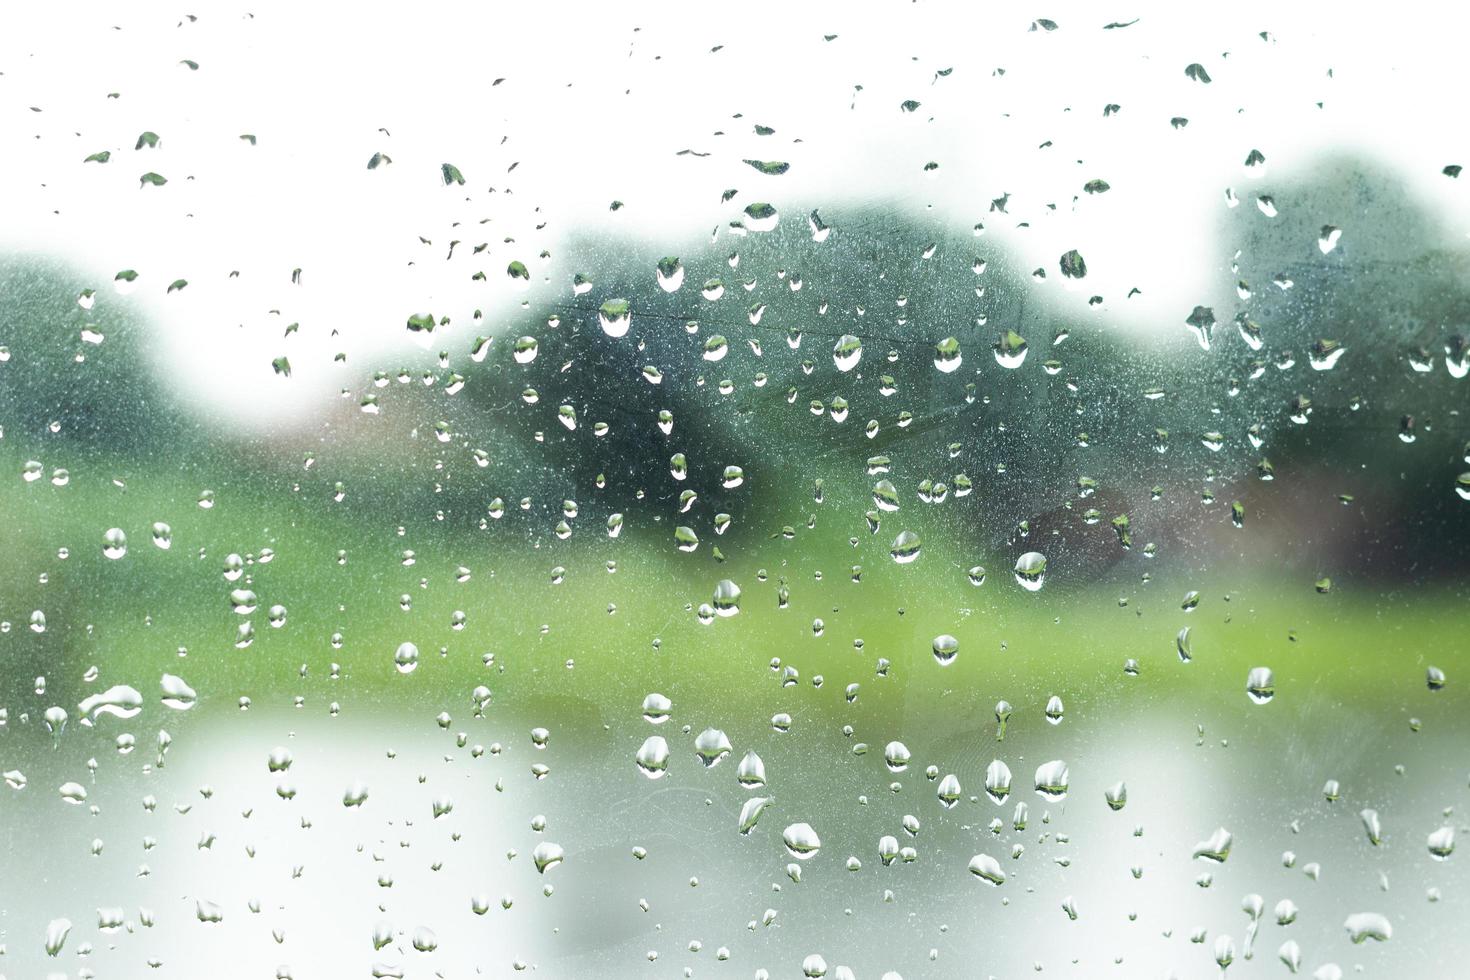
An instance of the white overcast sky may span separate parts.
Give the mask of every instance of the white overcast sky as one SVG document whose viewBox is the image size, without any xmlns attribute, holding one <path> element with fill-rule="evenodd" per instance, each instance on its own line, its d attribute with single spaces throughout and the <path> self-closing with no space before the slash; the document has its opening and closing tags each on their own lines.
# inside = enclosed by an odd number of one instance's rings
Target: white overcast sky
<svg viewBox="0 0 1470 980">
<path fill-rule="evenodd" d="M 1220 282 L 1214 236 L 1228 186 L 1248 205 L 1276 179 L 1303 176 L 1324 150 L 1348 148 L 1399 172 L 1460 240 L 1470 228 L 1470 203 L 1439 169 L 1468 162 L 1459 51 L 1470 16 L 1461 4 L 1402 4 L 1372 13 L 1341 3 L 1150 4 L 742 3 L 721 7 L 587 3 L 310 4 L 266 1 L 175 6 L 125 2 L 10 5 L 0 32 L 0 248 L 63 257 L 99 292 L 121 268 L 140 272 L 136 295 L 156 326 L 155 362 L 184 390 L 233 425 L 273 426 L 377 367 L 394 367 L 408 312 L 453 314 L 459 324 L 443 345 L 461 351 L 476 330 L 462 321 L 478 306 L 494 321 L 524 300 L 567 299 L 573 269 L 556 259 L 564 235 L 604 229 L 688 250 L 758 191 L 797 221 L 815 204 L 834 217 L 857 202 L 881 202 L 959 229 L 984 218 L 989 199 L 1009 191 L 1013 221 L 1031 220 L 1026 232 L 988 222 L 994 239 L 1039 266 L 1076 247 L 1088 258 L 1088 291 L 1114 295 L 1143 285 L 1140 323 L 1178 326 L 1178 310 Z M 493 244 L 483 262 L 443 261 L 449 238 Z M 518 294 L 502 273 L 514 258 L 551 283 Z M 739 162 L 746 157 L 791 161 L 787 175 L 763 178 Z M 444 188 L 438 166 L 448 160 L 464 170 L 467 188 Z M 1108 179 L 1112 192 L 1070 205 L 1088 178 Z M 1269 158 L 1264 177 L 1249 177 L 1241 165 L 1253 147 Z M 270 360 L 288 354 L 297 374 L 289 383 L 272 377 Z M 1346 216 L 1321 216 L 1351 236 L 1374 233 Z M 163 137 L 158 150 L 133 150 L 144 129 Z M 1199 61 L 1215 80 L 1206 87 L 1184 76 Z M 1033 16 L 1056 21 L 1056 32 L 1027 32 Z M 395 161 L 373 173 L 364 167 L 375 150 Z M 147 170 L 169 178 L 166 187 L 138 187 Z M 105 167 L 81 159 L 104 148 L 113 152 Z M 719 205 L 724 187 L 743 189 L 735 204 Z M 756 121 L 776 128 L 775 137 L 753 136 Z M 1182 133 L 1167 126 L 1174 114 L 1191 119 Z M 921 101 L 918 113 L 899 113 L 903 99 Z M 176 278 L 190 280 L 184 292 L 164 294 Z M 467 281 L 482 266 L 489 282 Z"/>
</svg>

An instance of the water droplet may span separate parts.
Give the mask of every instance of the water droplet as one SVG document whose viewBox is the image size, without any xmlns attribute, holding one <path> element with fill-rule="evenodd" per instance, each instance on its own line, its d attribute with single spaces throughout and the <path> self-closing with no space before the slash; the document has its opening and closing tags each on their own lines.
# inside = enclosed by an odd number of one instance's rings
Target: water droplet
<svg viewBox="0 0 1470 980">
<path fill-rule="evenodd" d="M 1346 349 L 1342 344 L 1335 340 L 1327 339 L 1319 339 L 1311 346 L 1308 356 L 1309 364 L 1315 371 L 1323 371 L 1332 369 L 1340 359 Z"/>
<path fill-rule="evenodd" d="M 47 927 L 44 944 L 44 948 L 47 955 L 53 957 L 58 956 L 66 941 L 73 923 L 67 918 L 59 918 L 50 921 Z"/>
<path fill-rule="evenodd" d="M 761 814 L 773 800 L 767 797 L 749 797 L 742 806 L 738 820 L 738 832 L 742 835 L 748 836 L 754 829 Z"/>
<path fill-rule="evenodd" d="M 765 232 L 773 230 L 778 225 L 779 217 L 777 209 L 768 202 L 753 202 L 743 210 L 746 217 L 746 227 L 752 232 Z"/>
<path fill-rule="evenodd" d="M 922 542 L 918 534 L 909 530 L 903 530 L 894 540 L 890 552 L 894 561 L 899 564 L 910 564 L 920 556 Z"/>
<path fill-rule="evenodd" d="M 513 358 L 517 364 L 528 364 L 535 360 L 539 351 L 539 341 L 533 336 L 521 336 L 515 342 L 512 349 Z"/>
<path fill-rule="evenodd" d="M 647 695 L 642 703 L 642 715 L 645 720 L 654 725 L 660 725 L 667 721 L 671 712 L 672 704 L 671 700 L 662 694 L 654 692 Z"/>
<path fill-rule="evenodd" d="M 953 335 L 938 342 L 935 346 L 934 365 L 940 372 L 948 374 L 957 370 L 962 365 L 962 354 L 959 342 Z"/>
<path fill-rule="evenodd" d="M 1249 672 L 1246 687 L 1247 692 L 1252 701 L 1257 704 L 1265 704 L 1274 697 L 1274 678 L 1271 669 L 1267 667 L 1254 667 Z"/>
<path fill-rule="evenodd" d="M 1454 851 L 1455 843 L 1455 827 L 1446 824 L 1428 835 L 1427 844 L 1429 852 L 1435 860 L 1442 861 L 1447 860 Z"/>
<path fill-rule="evenodd" d="M 1064 710 L 1064 706 L 1062 700 L 1059 696 L 1053 695 L 1049 699 L 1044 711 L 1044 713 L 1049 723 L 1054 725 L 1058 724 L 1063 720 Z"/>
<path fill-rule="evenodd" d="M 656 267 L 656 277 L 658 284 L 663 291 L 670 293 L 678 291 L 684 282 L 685 274 L 685 269 L 679 258 L 675 256 L 665 256 L 658 263 Z"/>
<path fill-rule="evenodd" d="M 738 765 L 736 774 L 737 782 L 748 789 L 760 787 L 766 784 L 766 776 L 763 761 L 754 751 L 747 751 Z"/>
<path fill-rule="evenodd" d="M 1005 882 L 1006 876 L 998 861 L 989 855 L 983 854 L 975 854 L 969 863 L 969 871 L 978 878 L 994 886 L 999 886 Z"/>
<path fill-rule="evenodd" d="M 1202 350 L 1209 351 L 1216 322 L 1215 316 L 1211 308 L 1197 305 L 1186 319 L 1186 324 L 1195 336 Z"/>
<path fill-rule="evenodd" d="M 103 540 L 103 553 L 107 558 L 115 560 L 123 557 L 127 552 L 127 536 L 120 528 L 113 527 L 105 532 Z"/>
<path fill-rule="evenodd" d="M 872 497 L 874 504 L 879 510 L 887 512 L 897 511 L 900 507 L 899 495 L 895 486 L 889 480 L 880 480 L 873 486 Z"/>
<path fill-rule="evenodd" d="M 702 764 L 707 768 L 712 768 L 725 758 L 732 750 L 731 742 L 723 731 L 712 728 L 707 728 L 696 737 L 695 744 L 696 754 Z"/>
<path fill-rule="evenodd" d="M 801 861 L 809 860 L 817 854 L 821 846 L 821 842 L 815 830 L 807 823 L 801 822 L 788 825 L 783 832 L 783 841 L 789 854 Z"/>
<path fill-rule="evenodd" d="M 544 874 L 550 869 L 558 865 L 564 861 L 565 857 L 564 849 L 558 844 L 546 841 L 537 844 L 532 853 L 533 862 L 538 872 Z"/>
<path fill-rule="evenodd" d="M 172 529 L 167 523 L 159 522 L 154 522 L 151 527 L 152 539 L 155 546 L 163 550 L 167 550 L 171 547 L 172 539 Z"/>
<path fill-rule="evenodd" d="M 1034 778 L 1034 790 L 1048 800 L 1059 801 L 1066 798 L 1069 782 L 1069 769 L 1063 760 L 1054 760 L 1038 766 Z"/>
<path fill-rule="evenodd" d="M 890 771 L 899 772 L 906 770 L 911 758 L 910 750 L 900 741 L 891 741 L 885 746 L 884 753 L 885 763 Z"/>
<path fill-rule="evenodd" d="M 646 739 L 636 754 L 635 761 L 640 771 L 650 779 L 658 779 L 666 774 L 670 752 L 668 744 L 663 737 L 655 735 Z"/>
<path fill-rule="evenodd" d="M 1361 810 L 1359 816 L 1370 844 L 1377 846 L 1381 844 L 1383 837 L 1380 817 L 1377 811 L 1371 808 Z"/>
<path fill-rule="evenodd" d="M 1348 915 L 1344 923 L 1344 927 L 1352 943 L 1359 944 L 1370 938 L 1380 942 L 1389 940 L 1392 936 L 1392 926 L 1388 919 L 1382 914 L 1370 912 L 1361 912 Z"/>
<path fill-rule="evenodd" d="M 186 710 L 193 707 L 197 700 L 197 692 L 180 677 L 169 673 L 163 673 L 160 683 L 163 705 L 178 710 Z"/>
<path fill-rule="evenodd" d="M 956 806 L 962 794 L 962 788 L 957 776 L 951 773 L 946 775 L 940 780 L 936 790 L 936 795 L 941 805 L 946 809 L 951 809 Z"/>
<path fill-rule="evenodd" d="M 1038 552 L 1028 552 L 1019 557 L 1014 567 L 1014 577 L 1017 584 L 1028 591 L 1035 592 L 1043 588 L 1047 562 L 1045 556 Z"/>
<path fill-rule="evenodd" d="M 993 347 L 994 356 L 997 363 L 1002 367 L 1013 370 L 1019 368 L 1024 362 L 1029 349 L 1027 341 L 1013 330 L 1009 330 L 999 336 Z"/>
<path fill-rule="evenodd" d="M 723 579 L 717 585 L 713 593 L 712 605 L 716 614 L 722 617 L 732 617 L 739 613 L 739 606 L 741 595 L 741 590 L 734 582 L 728 579 Z"/>
<path fill-rule="evenodd" d="M 128 685 L 116 685 L 86 698 L 78 706 L 79 710 L 88 721 L 94 722 L 105 714 L 125 719 L 136 716 L 142 709 L 143 697 L 136 689 Z"/>
<path fill-rule="evenodd" d="M 1222 863 L 1228 858 L 1233 842 L 1233 836 L 1226 828 L 1220 827 L 1205 841 L 1197 843 L 1191 855 L 1197 859 L 1202 859 L 1217 863 Z"/>
<path fill-rule="evenodd" d="M 394 656 L 394 662 L 397 669 L 400 673 L 405 674 L 413 672 L 418 665 L 419 653 L 417 646 L 411 642 L 403 642 L 396 650 Z"/>
<path fill-rule="evenodd" d="M 1011 771 L 1003 760 L 995 759 L 987 766 L 984 784 L 986 793 L 995 804 L 1000 805 L 1010 795 L 1013 779 Z"/>
<path fill-rule="evenodd" d="M 606 335 L 613 338 L 621 338 L 628 332 L 631 322 L 630 304 L 628 300 L 620 298 L 606 300 L 600 307 L 598 316 L 600 326 Z M 682 282 L 682 269 L 680 279 Z"/>
</svg>

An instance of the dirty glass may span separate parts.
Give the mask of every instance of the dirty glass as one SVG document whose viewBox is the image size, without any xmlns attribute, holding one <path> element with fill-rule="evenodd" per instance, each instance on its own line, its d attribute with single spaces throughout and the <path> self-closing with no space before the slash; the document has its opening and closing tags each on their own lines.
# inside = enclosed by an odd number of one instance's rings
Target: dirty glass
<svg viewBox="0 0 1470 980">
<path fill-rule="evenodd" d="M 735 8 L 447 4 L 341 7 L 271 1 L 171 9 L 148 3 L 30 4 L 8 10 L 0 48 L 0 977 L 700 977 L 1458 977 L 1470 952 L 1470 895 L 1456 849 L 1470 773 L 1466 688 L 1470 523 L 1470 221 L 1458 47 L 1467 15 L 1449 6 L 1366 15 L 1317 5 L 738 4 Z"/>
</svg>

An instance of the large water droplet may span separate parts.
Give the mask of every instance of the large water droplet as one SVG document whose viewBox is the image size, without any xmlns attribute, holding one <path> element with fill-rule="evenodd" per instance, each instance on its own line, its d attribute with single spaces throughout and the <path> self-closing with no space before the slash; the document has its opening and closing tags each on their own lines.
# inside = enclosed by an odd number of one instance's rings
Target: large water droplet
<svg viewBox="0 0 1470 980">
<path fill-rule="evenodd" d="M 956 337 L 950 336 L 940 341 L 935 345 L 934 366 L 942 373 L 953 373 L 962 365 L 962 354 L 959 342 Z"/>
<path fill-rule="evenodd" d="M 656 267 L 656 276 L 658 284 L 663 291 L 671 293 L 675 292 L 682 286 L 685 276 L 685 270 L 679 258 L 674 256 L 666 256 L 660 260 Z"/>
<path fill-rule="evenodd" d="M 759 755 L 752 751 L 748 751 L 738 765 L 736 776 L 738 783 L 747 788 L 756 788 L 764 785 L 766 781 L 765 767 Z"/>
<path fill-rule="evenodd" d="M 543 874 L 550 869 L 562 863 L 565 858 L 564 849 L 558 844 L 546 841 L 537 844 L 533 851 L 532 856 L 534 864 L 538 872 Z"/>
<path fill-rule="evenodd" d="M 642 705 L 642 715 L 645 720 L 654 725 L 660 725 L 667 721 L 672 708 L 672 703 L 670 699 L 657 692 L 646 695 Z"/>
<path fill-rule="evenodd" d="M 894 539 L 891 549 L 891 556 L 896 563 L 903 564 L 913 563 L 920 555 L 922 542 L 918 534 L 909 530 L 904 530 Z"/>
<path fill-rule="evenodd" d="M 394 663 L 399 672 L 405 674 L 410 673 L 418 667 L 419 653 L 417 646 L 411 642 L 403 642 L 396 650 L 394 656 Z"/>
<path fill-rule="evenodd" d="M 657 779 L 666 775 L 670 751 L 668 744 L 663 737 L 655 735 L 647 738 L 636 753 L 635 761 L 640 771 L 650 779 Z"/>
<path fill-rule="evenodd" d="M 1434 859 L 1440 861 L 1447 860 L 1454 851 L 1455 843 L 1455 828 L 1451 825 L 1445 825 L 1432 832 L 1428 836 L 1427 844 L 1429 852 Z"/>
<path fill-rule="evenodd" d="M 1011 792 L 1012 782 L 1012 773 L 1006 763 L 996 758 L 987 767 L 985 777 L 985 791 L 992 801 L 998 805 L 1004 802 Z"/>
<path fill-rule="evenodd" d="M 754 829 L 761 814 L 773 800 L 767 797 L 749 797 L 742 806 L 738 820 L 738 832 L 742 835 L 749 835 Z"/>
<path fill-rule="evenodd" d="M 1005 882 L 1006 876 L 998 861 L 989 855 L 983 854 L 976 854 L 969 863 L 969 871 L 978 878 L 994 886 L 999 886 Z"/>
<path fill-rule="evenodd" d="M 897 741 L 890 741 L 884 749 L 884 756 L 885 762 L 890 771 L 900 772 L 906 769 L 911 759 L 911 753 L 904 743 Z"/>
<path fill-rule="evenodd" d="M 1047 562 L 1045 556 L 1038 552 L 1028 552 L 1019 557 L 1014 567 L 1014 576 L 1016 583 L 1028 591 L 1034 592 L 1039 590 L 1043 587 Z"/>
<path fill-rule="evenodd" d="M 1359 944 L 1369 939 L 1381 942 L 1389 940 L 1392 936 L 1392 926 L 1387 917 L 1379 913 L 1367 912 L 1349 914 L 1344 923 L 1344 927 L 1352 943 Z"/>
<path fill-rule="evenodd" d="M 1267 667 L 1255 667 L 1249 671 L 1246 687 L 1247 692 L 1252 701 L 1257 704 L 1265 704 L 1274 697 L 1274 678 L 1271 669 Z"/>
<path fill-rule="evenodd" d="M 733 750 L 730 741 L 723 731 L 712 728 L 706 728 L 696 737 L 695 744 L 696 755 L 704 766 L 708 768 L 715 766 L 727 756 Z"/>
<path fill-rule="evenodd" d="M 1045 798 L 1055 801 L 1065 799 L 1068 791 L 1069 771 L 1065 762 L 1061 760 L 1054 760 L 1043 764 L 1037 768 L 1034 778 L 1034 788 L 1037 793 Z"/>
<path fill-rule="evenodd" d="M 741 590 L 734 582 L 728 579 L 724 579 L 719 582 L 715 588 L 712 600 L 712 606 L 717 615 L 724 617 L 732 617 L 739 613 L 739 605 L 741 597 Z"/>
<path fill-rule="evenodd" d="M 178 710 L 186 710 L 193 707 L 197 700 L 197 692 L 179 676 L 167 673 L 163 673 L 160 682 L 163 705 Z"/>
<path fill-rule="evenodd" d="M 1195 336 L 1201 348 L 1207 352 L 1211 349 L 1212 336 L 1217 321 L 1212 309 L 1204 306 L 1196 306 L 1186 320 L 1186 324 Z"/>
<path fill-rule="evenodd" d="M 993 348 L 995 359 L 998 364 L 1007 369 L 1017 369 L 1024 363 L 1029 347 L 1027 341 L 1014 331 L 1009 330 L 999 336 Z"/>
<path fill-rule="evenodd" d="M 946 809 L 951 809 L 957 805 L 962 793 L 962 788 L 957 776 L 951 773 L 944 776 L 940 781 L 936 789 L 936 795 L 941 805 Z"/>
<path fill-rule="evenodd" d="M 783 841 L 788 852 L 799 860 L 808 860 L 817 854 L 822 843 L 815 830 L 807 823 L 801 822 L 788 825 L 783 832 Z"/>
<path fill-rule="evenodd" d="M 1191 856 L 1197 859 L 1202 859 L 1217 863 L 1222 863 L 1228 858 L 1233 842 L 1233 835 L 1223 827 L 1219 827 L 1207 840 L 1196 844 Z"/>
<path fill-rule="evenodd" d="M 136 689 L 128 685 L 117 685 L 92 695 L 83 700 L 78 706 L 84 718 L 92 722 L 104 715 L 110 715 L 125 719 L 133 717 L 142 710 L 143 697 Z"/>
<path fill-rule="evenodd" d="M 73 924 L 69 919 L 59 918 L 50 921 L 47 927 L 44 944 L 44 948 L 47 955 L 53 957 L 58 956 L 65 943 Z"/>
<path fill-rule="evenodd" d="M 631 324 L 631 316 L 629 300 L 620 298 L 606 300 L 600 307 L 598 316 L 600 326 L 606 335 L 613 338 L 621 338 L 627 333 Z"/>
</svg>

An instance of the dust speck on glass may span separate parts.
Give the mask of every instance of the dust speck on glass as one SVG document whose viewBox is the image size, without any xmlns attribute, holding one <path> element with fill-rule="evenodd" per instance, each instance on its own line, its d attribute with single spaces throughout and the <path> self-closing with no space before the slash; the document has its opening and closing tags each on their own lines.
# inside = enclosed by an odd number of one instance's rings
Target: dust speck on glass
<svg viewBox="0 0 1470 980">
<path fill-rule="evenodd" d="M 1455 849 L 1470 801 L 1470 180 L 1456 97 L 1470 12 L 1446 4 L 1367 17 L 1346 7 L 954 4 L 746 4 L 734 9 L 445 4 L 353 8 L 270 1 L 167 9 L 148 3 L 28 4 L 9 12 L 0 42 L 0 944 L 0 978 L 929 977 L 1460 977 L 1470 956 L 1470 885 Z"/>
</svg>

